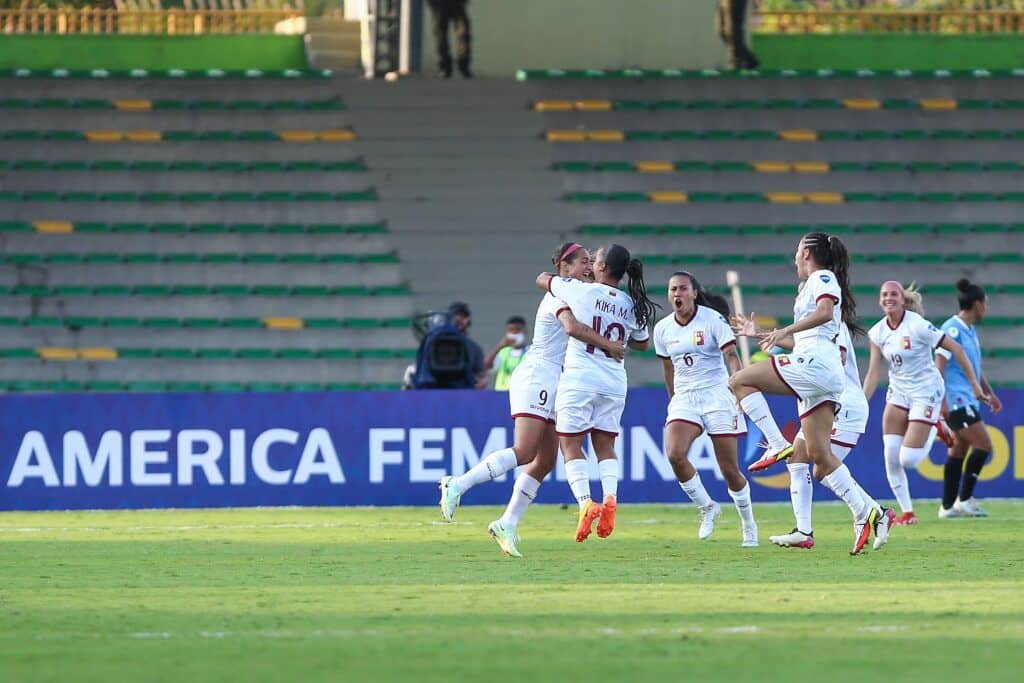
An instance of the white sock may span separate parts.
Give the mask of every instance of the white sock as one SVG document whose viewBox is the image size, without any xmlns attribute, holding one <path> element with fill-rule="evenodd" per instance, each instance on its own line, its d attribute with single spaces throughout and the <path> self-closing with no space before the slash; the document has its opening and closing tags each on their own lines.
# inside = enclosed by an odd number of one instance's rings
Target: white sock
<svg viewBox="0 0 1024 683">
<path fill-rule="evenodd" d="M 909 470 L 916 469 L 920 462 L 928 455 L 928 451 L 924 447 L 916 448 L 910 447 L 903 445 L 900 450 L 899 457 L 901 464 L 905 470 Z"/>
<path fill-rule="evenodd" d="M 908 480 L 903 466 L 900 461 L 900 453 L 903 440 L 901 435 L 883 434 L 884 456 L 887 479 L 902 512 L 913 512 L 913 506 L 909 490 Z"/>
<path fill-rule="evenodd" d="M 456 478 L 455 483 L 460 492 L 464 493 L 474 486 L 494 479 L 517 467 L 517 458 L 515 452 L 512 448 L 506 448 L 489 454 L 464 474 Z"/>
<path fill-rule="evenodd" d="M 744 412 L 756 425 L 765 436 L 771 449 L 776 449 L 784 447 L 789 444 L 782 434 L 771 413 L 763 394 L 759 391 L 740 399 L 740 405 Z"/>
<path fill-rule="evenodd" d="M 712 504 L 712 500 L 706 490 L 701 480 L 699 473 L 696 473 L 690 480 L 680 483 L 681 488 L 699 508 L 704 508 L 708 507 Z"/>
<path fill-rule="evenodd" d="M 752 508 L 749 483 L 748 483 L 738 492 L 730 490 L 728 492 L 740 516 L 742 525 L 748 527 L 756 525 Z"/>
<path fill-rule="evenodd" d="M 854 481 L 854 485 L 858 490 L 869 510 L 874 509 L 881 509 L 881 505 L 863 489 L 855 479 Z"/>
<path fill-rule="evenodd" d="M 565 470 L 568 483 L 581 509 L 591 500 L 590 485 L 590 475 L 588 462 L 584 459 L 574 459 L 565 462 Z"/>
<path fill-rule="evenodd" d="M 505 511 L 499 521 L 506 530 L 516 528 L 521 518 L 535 498 L 542 483 L 524 472 L 515 481 L 510 499 Z"/>
<path fill-rule="evenodd" d="M 855 520 L 859 521 L 864 519 L 870 510 L 860 493 L 860 488 L 853 479 L 851 474 L 845 464 L 841 466 L 823 479 L 823 483 L 848 505 Z"/>
<path fill-rule="evenodd" d="M 619 464 L 617 459 L 609 459 L 607 460 L 598 461 L 598 467 L 602 488 L 603 497 L 611 496 L 617 498 L 617 486 L 619 479 Z"/>
<path fill-rule="evenodd" d="M 806 463 L 786 463 L 790 474 L 790 486 L 791 500 L 796 522 L 796 528 L 800 531 L 809 534 L 813 532 L 812 518 L 813 484 L 811 479 L 810 466 Z"/>
</svg>

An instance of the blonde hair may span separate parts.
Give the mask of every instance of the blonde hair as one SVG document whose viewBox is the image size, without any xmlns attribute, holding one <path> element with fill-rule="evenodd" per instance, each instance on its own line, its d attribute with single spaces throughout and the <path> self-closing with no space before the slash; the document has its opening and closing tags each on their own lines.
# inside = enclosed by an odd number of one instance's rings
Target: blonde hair
<svg viewBox="0 0 1024 683">
<path fill-rule="evenodd" d="M 923 316 L 925 315 L 923 300 L 923 296 L 917 287 L 915 282 L 911 282 L 908 286 L 904 288 L 904 306 L 906 310 L 909 310 Z"/>
</svg>

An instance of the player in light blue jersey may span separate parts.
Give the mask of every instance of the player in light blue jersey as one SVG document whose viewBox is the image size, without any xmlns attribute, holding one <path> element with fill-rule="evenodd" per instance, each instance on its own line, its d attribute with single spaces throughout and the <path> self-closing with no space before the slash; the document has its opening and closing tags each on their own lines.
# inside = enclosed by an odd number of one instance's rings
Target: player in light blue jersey
<svg viewBox="0 0 1024 683">
<path fill-rule="evenodd" d="M 991 441 L 981 417 L 980 404 L 975 398 L 963 368 L 948 352 L 941 348 L 936 351 L 936 366 L 944 376 L 946 391 L 943 413 L 948 411 L 947 422 L 956 435 L 956 441 L 948 451 L 948 456 L 944 469 L 944 484 L 942 504 L 938 514 L 939 518 L 966 517 L 983 517 L 988 515 L 973 498 L 974 489 L 981 470 L 992 450 Z M 985 392 L 991 396 L 991 408 L 994 414 L 1001 410 L 1001 404 L 981 370 L 981 348 L 976 326 L 986 315 L 987 298 L 983 289 L 965 278 L 957 281 L 959 312 L 943 323 L 941 331 L 961 345 Z"/>
</svg>

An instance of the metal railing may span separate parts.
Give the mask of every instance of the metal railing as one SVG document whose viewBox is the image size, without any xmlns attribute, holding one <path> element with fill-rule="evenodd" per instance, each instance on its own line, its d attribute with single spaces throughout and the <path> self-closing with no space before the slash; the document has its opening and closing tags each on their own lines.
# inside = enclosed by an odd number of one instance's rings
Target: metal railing
<svg viewBox="0 0 1024 683">
<path fill-rule="evenodd" d="M 958 34 L 971 34 L 1024 33 L 1024 12 L 990 11 L 957 12 L 949 11 L 923 12 L 882 12 L 860 11 L 828 12 L 816 11 L 780 11 L 776 12 L 764 12 L 754 17 L 753 30 L 758 33 L 789 34 L 909 33 Z"/>
<path fill-rule="evenodd" d="M 303 17 L 302 10 L 257 10 L 199 10 L 177 9 L 135 11 L 137 10 L 97 9 L 83 8 L 79 9 L 0 9 L 0 33 L 9 34 L 142 34 L 169 35 L 220 34 L 272 34 L 279 22 Z"/>
</svg>

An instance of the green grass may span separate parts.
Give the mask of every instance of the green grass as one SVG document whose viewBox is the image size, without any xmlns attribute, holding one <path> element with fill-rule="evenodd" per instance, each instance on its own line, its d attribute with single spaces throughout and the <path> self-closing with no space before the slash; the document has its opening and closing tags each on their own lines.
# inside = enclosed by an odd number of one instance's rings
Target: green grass
<svg viewBox="0 0 1024 683">
<path fill-rule="evenodd" d="M 826 681 L 1017 681 L 1024 664 L 1024 553 L 1020 540 L 1024 502 L 991 502 L 989 519 L 937 521 L 934 504 L 920 504 L 921 526 L 895 530 L 886 550 L 852 558 L 847 553 L 852 534 L 845 508 L 830 504 L 815 507 L 817 547 L 810 551 L 782 550 L 766 544 L 768 535 L 792 527 L 788 505 L 756 505 L 764 546 L 741 550 L 736 514 L 727 509 L 712 540 L 698 543 L 692 507 L 622 505 L 614 536 L 575 544 L 572 513 L 547 505 L 530 510 L 521 528 L 524 560 L 505 559 L 486 535 L 485 525 L 499 513 L 495 507 L 462 507 L 454 525 L 439 524 L 437 509 L 286 509 L 0 514 L 0 680 L 7 681 L 500 681 Z"/>
</svg>

